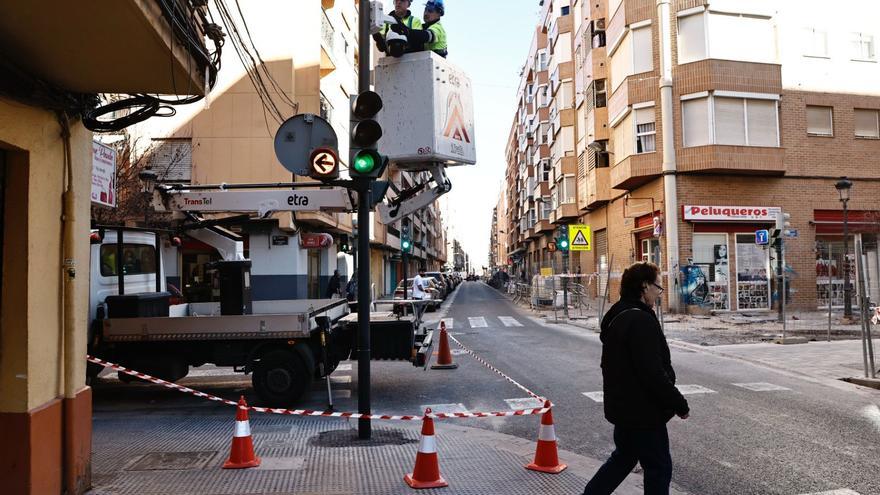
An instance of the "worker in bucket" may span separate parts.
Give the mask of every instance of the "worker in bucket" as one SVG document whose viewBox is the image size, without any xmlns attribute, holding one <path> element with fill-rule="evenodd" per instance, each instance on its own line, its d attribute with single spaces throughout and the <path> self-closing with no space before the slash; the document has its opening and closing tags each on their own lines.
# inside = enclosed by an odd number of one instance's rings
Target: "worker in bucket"
<svg viewBox="0 0 880 495">
<path fill-rule="evenodd" d="M 386 42 L 386 37 L 389 30 L 389 26 L 400 26 L 399 30 L 420 30 L 422 27 L 422 21 L 414 16 L 409 9 L 411 5 L 411 0 L 394 0 L 394 10 L 387 14 L 397 20 L 396 24 L 387 24 L 383 25 L 379 32 L 373 34 L 373 38 L 378 49 L 383 52 L 387 52 L 388 46 Z M 418 44 L 417 50 L 413 50 L 411 45 L 405 51 L 420 51 L 422 48 L 422 44 Z"/>
<path fill-rule="evenodd" d="M 443 0 L 429 0 L 425 6 L 423 18 L 424 22 L 420 29 L 412 29 L 400 24 L 391 25 L 390 29 L 396 33 L 406 36 L 409 42 L 410 51 L 420 51 L 416 48 L 422 46 L 423 49 L 432 51 L 445 58 L 448 54 L 446 33 L 440 21 L 445 12 L 445 8 Z"/>
</svg>

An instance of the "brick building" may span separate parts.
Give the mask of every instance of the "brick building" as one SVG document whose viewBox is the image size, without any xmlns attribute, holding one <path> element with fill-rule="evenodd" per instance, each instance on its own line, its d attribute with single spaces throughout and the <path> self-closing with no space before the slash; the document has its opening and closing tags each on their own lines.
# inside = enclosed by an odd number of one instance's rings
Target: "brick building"
<svg viewBox="0 0 880 495">
<path fill-rule="evenodd" d="M 592 227 L 592 251 L 571 255 L 571 272 L 578 266 L 586 273 L 611 271 L 611 294 L 616 294 L 620 272 L 634 260 L 651 260 L 661 265 L 671 289 L 666 302 L 676 311 L 695 306 L 717 310 L 769 310 L 776 306 L 776 253 L 755 243 L 755 230 L 773 229 L 777 212 L 788 212 L 799 237 L 786 239 L 785 261 L 791 276 L 789 300 L 798 311 L 844 305 L 843 272 L 850 267 L 853 299 L 857 293 L 856 263 L 864 266 L 866 294 L 880 301 L 880 259 L 876 242 L 880 226 L 880 91 L 871 83 L 880 77 L 876 48 L 880 28 L 868 21 L 880 15 L 880 5 L 867 0 L 853 1 L 831 22 L 821 18 L 819 1 L 640 0 L 545 1 L 520 84 L 520 97 L 507 148 L 508 251 L 514 253 L 515 273 L 529 275 L 560 254 L 545 249 L 555 226 L 575 221 Z M 546 48 L 551 61 L 566 41 L 571 43 L 574 95 L 569 114 L 565 91 L 557 92 L 549 76 L 550 106 L 573 118 L 577 214 L 573 219 L 552 200 L 546 224 L 532 221 L 530 202 L 546 186 L 562 192 L 553 170 L 548 178 L 537 161 L 528 159 L 531 147 L 540 150 L 542 136 L 529 132 L 533 120 L 543 123 L 540 102 L 532 108 L 532 84 L 540 100 L 542 79 L 534 69 Z M 843 256 L 843 208 L 835 184 L 842 175 L 853 181 L 849 211 L 848 256 Z M 568 148 L 551 145 L 550 164 L 562 161 L 563 178 Z M 555 134 L 555 120 L 548 115 L 550 133 Z M 559 79 L 564 87 L 567 73 L 561 69 Z M 857 243 L 864 256 L 854 256 Z"/>
</svg>

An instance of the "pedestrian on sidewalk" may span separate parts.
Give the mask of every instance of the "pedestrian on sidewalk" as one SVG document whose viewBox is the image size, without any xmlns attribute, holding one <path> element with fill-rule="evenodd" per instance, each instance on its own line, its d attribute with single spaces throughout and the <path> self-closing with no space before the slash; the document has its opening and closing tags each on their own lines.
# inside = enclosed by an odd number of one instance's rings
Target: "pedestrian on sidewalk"
<svg viewBox="0 0 880 495">
<path fill-rule="evenodd" d="M 335 298 L 341 295 L 340 283 L 340 275 L 338 270 L 334 270 L 334 272 L 330 279 L 329 279 L 325 294 L 326 298 Z"/>
<path fill-rule="evenodd" d="M 603 345 L 601 364 L 603 376 L 604 410 L 606 419 L 613 424 L 615 449 L 586 486 L 584 495 L 610 495 L 639 462 L 644 472 L 644 494 L 649 495 L 668 494 L 672 475 L 672 464 L 666 423 L 675 415 L 687 420 L 689 413 L 688 403 L 675 386 L 675 374 L 671 364 L 670 352 L 653 308 L 664 290 L 659 268 L 655 264 L 641 262 L 632 265 L 623 272 L 620 291 L 621 299 L 612 306 L 602 321 L 600 338 Z"/>
</svg>

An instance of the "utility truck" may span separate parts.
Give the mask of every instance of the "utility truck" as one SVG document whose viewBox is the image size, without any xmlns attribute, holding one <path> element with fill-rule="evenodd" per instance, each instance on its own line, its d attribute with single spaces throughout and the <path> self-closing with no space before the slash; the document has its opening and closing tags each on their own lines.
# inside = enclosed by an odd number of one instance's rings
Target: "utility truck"
<svg viewBox="0 0 880 495">
<path fill-rule="evenodd" d="M 234 367 L 235 371 L 252 374 L 253 388 L 263 402 L 275 406 L 289 406 L 310 389 L 313 380 L 327 377 L 356 347 L 356 315 L 350 315 L 346 299 L 324 299 L 252 301 L 250 297 L 250 260 L 228 259 L 215 263 L 212 269 L 221 293 L 219 302 L 170 304 L 172 295 L 167 291 L 161 245 L 174 233 L 118 227 L 101 227 L 92 231 L 89 354 L 170 381 L 176 381 L 186 376 L 190 368 L 208 363 Z M 372 351 L 375 359 L 411 361 L 415 366 L 424 366 L 428 358 L 432 341 L 432 331 L 424 329 L 414 317 L 393 312 L 376 312 L 371 315 Z M 227 247 L 241 242 L 230 239 L 224 252 L 228 258 L 240 257 L 240 249 Z M 217 238 L 219 229 L 193 234 L 205 239 Z M 101 368 L 90 364 L 90 373 L 93 378 Z M 120 379 L 128 380 L 130 376 L 120 373 Z"/>
</svg>

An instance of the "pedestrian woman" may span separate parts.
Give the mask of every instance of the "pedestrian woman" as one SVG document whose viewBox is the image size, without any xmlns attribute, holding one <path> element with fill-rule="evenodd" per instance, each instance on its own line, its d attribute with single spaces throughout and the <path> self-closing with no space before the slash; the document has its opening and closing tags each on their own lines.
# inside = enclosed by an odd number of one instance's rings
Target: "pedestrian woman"
<svg viewBox="0 0 880 495">
<path fill-rule="evenodd" d="M 639 462 L 644 472 L 644 494 L 649 495 L 668 495 L 672 472 L 672 465 L 666 423 L 675 415 L 687 420 L 689 413 L 688 403 L 675 386 L 675 374 L 671 364 L 669 349 L 653 309 L 664 290 L 659 268 L 653 263 L 635 263 L 623 272 L 620 291 L 621 299 L 613 305 L 602 320 L 600 338 L 603 345 L 601 364 L 603 376 L 604 410 L 606 419 L 614 425 L 614 439 L 615 449 L 586 486 L 584 495 L 610 495 Z"/>
</svg>

